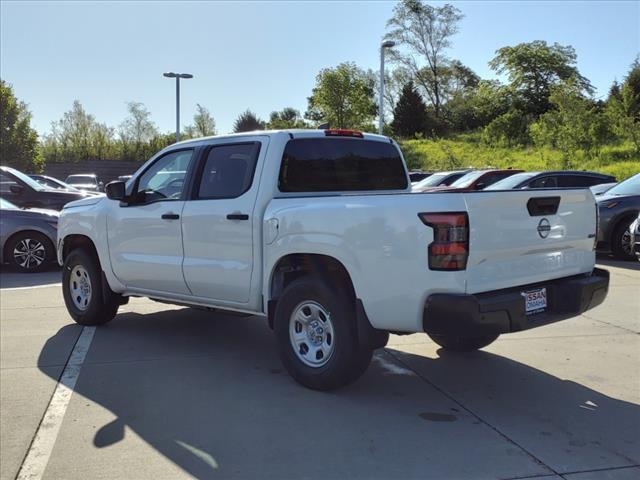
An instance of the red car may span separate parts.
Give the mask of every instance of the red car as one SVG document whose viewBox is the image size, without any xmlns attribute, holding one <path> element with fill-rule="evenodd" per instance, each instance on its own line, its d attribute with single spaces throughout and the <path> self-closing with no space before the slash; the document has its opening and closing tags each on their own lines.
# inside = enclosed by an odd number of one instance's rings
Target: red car
<svg viewBox="0 0 640 480">
<path fill-rule="evenodd" d="M 441 187 L 434 187 L 423 190 L 429 192 L 466 191 L 472 191 L 481 190 L 496 182 L 515 174 L 524 172 L 523 170 L 509 169 L 502 170 L 498 169 L 490 169 L 486 170 L 476 170 L 469 172 L 461 177 L 450 185 Z"/>
</svg>

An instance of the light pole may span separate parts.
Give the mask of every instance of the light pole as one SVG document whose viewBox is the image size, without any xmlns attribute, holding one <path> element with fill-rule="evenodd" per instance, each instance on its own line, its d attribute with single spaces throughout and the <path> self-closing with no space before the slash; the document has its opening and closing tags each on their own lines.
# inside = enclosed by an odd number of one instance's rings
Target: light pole
<svg viewBox="0 0 640 480">
<path fill-rule="evenodd" d="M 176 142 L 179 142 L 180 138 L 180 78 L 189 79 L 193 78 L 193 74 L 184 73 L 180 73 L 169 72 L 162 74 L 168 78 L 176 78 Z"/>
<path fill-rule="evenodd" d="M 382 135 L 383 133 L 384 119 L 384 58 L 385 49 L 393 47 L 396 43 L 390 40 L 387 40 L 382 43 L 380 47 L 380 77 L 379 100 L 379 134 Z"/>
</svg>

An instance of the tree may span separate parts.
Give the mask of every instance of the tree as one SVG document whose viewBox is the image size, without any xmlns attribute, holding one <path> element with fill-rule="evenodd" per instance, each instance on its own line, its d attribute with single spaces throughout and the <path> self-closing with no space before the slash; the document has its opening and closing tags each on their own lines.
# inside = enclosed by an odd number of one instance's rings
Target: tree
<svg viewBox="0 0 640 480">
<path fill-rule="evenodd" d="M 67 161 L 75 162 L 92 159 L 105 158 L 113 153 L 113 129 L 96 121 L 94 116 L 86 112 L 79 100 L 75 100 L 70 110 L 64 113 L 60 120 L 51 123 L 51 132 L 45 137 L 42 147 L 43 155 L 46 162 Z"/>
<path fill-rule="evenodd" d="M 0 80 L 0 158 L 3 164 L 28 172 L 36 172 L 41 170 L 42 163 L 38 148 L 38 133 L 30 126 L 31 115 L 25 103 L 20 101 L 15 97 L 12 87 L 3 80 Z"/>
<path fill-rule="evenodd" d="M 267 124 L 267 129 L 284 129 L 307 128 L 307 125 L 301 116 L 299 111 L 291 107 L 287 107 L 280 111 L 275 111 L 271 112 L 269 121 Z"/>
<path fill-rule="evenodd" d="M 332 127 L 362 129 L 370 127 L 375 117 L 377 110 L 374 94 L 375 80 L 368 74 L 351 62 L 345 62 L 334 68 L 327 68 L 320 71 L 316 78 L 316 85 L 313 89 L 312 94 L 308 99 L 308 107 L 305 117 L 314 122 L 328 122 Z"/>
<path fill-rule="evenodd" d="M 506 146 L 510 147 L 518 145 L 524 145 L 530 143 L 530 139 L 528 131 L 528 126 L 531 121 L 527 114 L 517 109 L 512 109 L 492 120 L 483 130 L 482 137 L 485 142 L 491 145 L 498 146 Z"/>
<path fill-rule="evenodd" d="M 552 87 L 563 81 L 573 80 L 578 89 L 589 94 L 593 93 L 593 88 L 588 80 L 580 74 L 576 66 L 576 58 L 575 50 L 570 46 L 564 46 L 554 43 L 551 47 L 544 41 L 537 40 L 529 43 L 521 43 L 515 46 L 507 46 L 498 50 L 495 57 L 489 62 L 490 67 L 498 73 L 507 73 L 511 87 L 518 95 L 522 102 L 521 108 L 524 112 L 539 116 L 553 107 L 549 99 Z"/>
<path fill-rule="evenodd" d="M 620 87 L 615 82 L 612 92 L 617 85 L 617 92 L 610 94 L 607 104 L 606 113 L 615 134 L 622 139 L 631 141 L 634 145 L 636 152 L 640 153 L 640 64 L 637 58 L 632 65 L 629 73 Z"/>
<path fill-rule="evenodd" d="M 129 115 L 120 126 L 119 134 L 122 140 L 136 145 L 140 145 L 149 141 L 153 138 L 158 135 L 158 130 L 155 124 L 151 119 L 151 114 L 143 104 L 139 102 L 128 102 L 127 109 Z"/>
<path fill-rule="evenodd" d="M 549 100 L 553 108 L 543 115 L 530 127 L 531 135 L 537 145 L 547 145 L 557 148 L 563 152 L 563 168 L 571 167 L 577 151 L 582 150 L 588 153 L 597 152 L 600 147 L 607 139 L 609 135 L 608 125 L 604 116 L 593 102 L 582 94 L 582 87 L 573 79 L 552 87 Z"/>
<path fill-rule="evenodd" d="M 259 130 L 264 130 L 266 124 L 260 119 L 251 111 L 248 108 L 245 112 L 241 113 L 234 123 L 234 132 L 236 133 Z"/>
<path fill-rule="evenodd" d="M 193 126 L 187 128 L 190 134 L 189 136 L 194 138 L 197 137 L 202 137 L 216 135 L 216 124 L 209 110 L 199 104 L 196 104 L 196 112 L 193 118 Z"/>
<path fill-rule="evenodd" d="M 411 75 L 407 69 L 401 66 L 400 66 L 389 72 L 385 70 L 384 77 L 384 84 L 385 88 L 384 93 L 385 118 L 392 118 L 395 107 L 401 95 L 404 86 L 412 79 Z M 375 82 L 375 92 L 379 92 L 379 74 L 372 72 Z"/>
<path fill-rule="evenodd" d="M 469 131 L 486 126 L 495 119 L 510 110 L 513 106 L 513 95 L 508 87 L 500 85 L 498 81 L 480 80 L 475 88 L 461 89 L 453 94 L 444 107 L 444 112 L 449 128 L 457 132 Z"/>
<path fill-rule="evenodd" d="M 420 0 L 404 0 L 395 7 L 392 18 L 387 22 L 387 27 L 391 30 L 386 34 L 385 39 L 395 41 L 398 47 L 405 48 L 404 52 L 396 48 L 391 50 L 391 57 L 410 72 L 415 81 L 421 86 L 434 109 L 435 116 L 439 118 L 443 101 L 443 77 L 450 63 L 445 53 L 451 44 L 450 39 L 458 30 L 458 23 L 463 17 L 460 10 L 449 4 L 436 7 L 424 3 Z M 421 67 L 426 61 L 426 67 Z"/>
<path fill-rule="evenodd" d="M 394 110 L 394 118 L 391 124 L 394 133 L 401 137 L 407 138 L 415 136 L 415 134 L 425 134 L 427 127 L 426 121 L 427 117 L 427 110 L 422 98 L 415 88 L 414 84 L 410 81 L 404 87 Z"/>
</svg>

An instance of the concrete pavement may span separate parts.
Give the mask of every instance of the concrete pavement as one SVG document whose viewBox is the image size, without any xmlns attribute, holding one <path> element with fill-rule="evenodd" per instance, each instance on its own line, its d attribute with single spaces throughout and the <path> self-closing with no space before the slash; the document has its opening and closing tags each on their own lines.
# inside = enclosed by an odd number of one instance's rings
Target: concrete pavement
<svg viewBox="0 0 640 480">
<path fill-rule="evenodd" d="M 322 393 L 305 390 L 290 379 L 277 359 L 272 336 L 263 319 L 206 312 L 133 299 L 109 325 L 96 329 L 44 474 L 47 479 L 128 478 L 410 478 L 495 479 L 538 478 L 582 480 L 601 479 L 621 480 L 640 478 L 640 270 L 636 264 L 607 262 L 612 275 L 610 295 L 603 305 L 578 318 L 502 338 L 479 353 L 447 355 L 424 335 L 393 336 L 386 350 L 378 352 L 371 367 L 359 382 L 338 392 Z M 3 271 L 0 275 L 0 389 L 1 395 L 0 478 L 15 479 L 81 329 L 66 314 L 55 271 L 29 280 L 27 285 Z"/>
</svg>

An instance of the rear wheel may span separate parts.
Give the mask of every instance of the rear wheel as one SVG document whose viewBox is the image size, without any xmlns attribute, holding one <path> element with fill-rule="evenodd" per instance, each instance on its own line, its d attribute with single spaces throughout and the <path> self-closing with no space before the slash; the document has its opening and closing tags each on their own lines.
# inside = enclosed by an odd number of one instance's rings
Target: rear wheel
<svg viewBox="0 0 640 480">
<path fill-rule="evenodd" d="M 623 219 L 616 227 L 612 235 L 611 246 L 612 252 L 615 257 L 620 260 L 635 260 L 632 245 L 632 236 L 630 230 L 630 226 L 635 219 L 632 218 L 628 219 Z"/>
<path fill-rule="evenodd" d="M 499 336 L 498 334 L 479 336 L 466 337 L 454 335 L 434 334 L 428 334 L 429 337 L 436 343 L 446 350 L 461 352 L 468 352 L 477 350 L 485 347 L 494 342 Z"/>
<path fill-rule="evenodd" d="M 298 382 L 307 387 L 318 390 L 330 390 L 344 386 L 354 381 L 362 375 L 370 363 L 373 350 L 359 345 L 357 338 L 354 303 L 345 295 L 331 289 L 322 280 L 312 277 L 303 277 L 292 282 L 283 292 L 276 307 L 274 327 L 281 359 L 289 374 Z"/>
<path fill-rule="evenodd" d="M 67 309 L 72 318 L 79 324 L 89 326 L 100 325 L 109 321 L 115 317 L 120 303 L 118 294 L 113 293 L 105 284 L 106 295 L 103 290 L 103 280 L 98 258 L 93 254 L 83 249 L 76 249 L 66 257 L 63 268 L 63 279 L 62 283 L 63 295 Z"/>
<path fill-rule="evenodd" d="M 45 235 L 41 233 L 33 231 L 27 231 L 19 233 L 12 237 L 7 246 L 7 255 L 9 263 L 15 267 L 19 272 L 37 272 L 42 270 L 52 263 L 55 256 L 54 246 L 50 239 Z"/>
</svg>

